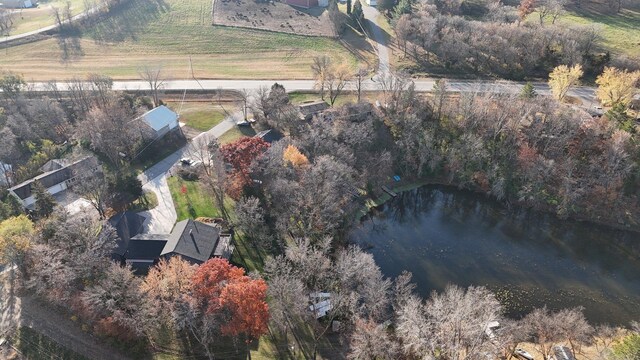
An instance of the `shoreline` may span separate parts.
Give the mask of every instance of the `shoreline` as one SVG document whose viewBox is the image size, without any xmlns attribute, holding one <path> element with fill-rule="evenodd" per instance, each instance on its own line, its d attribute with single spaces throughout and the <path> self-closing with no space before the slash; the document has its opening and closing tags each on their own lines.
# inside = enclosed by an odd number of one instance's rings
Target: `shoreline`
<svg viewBox="0 0 640 360">
<path fill-rule="evenodd" d="M 562 221 L 569 220 L 592 225 L 602 226 L 610 229 L 638 234 L 640 235 L 640 226 L 633 226 L 623 225 L 606 221 L 601 221 L 576 214 L 562 218 L 557 215 L 554 211 L 524 205 L 519 202 L 513 202 L 513 206 L 519 209 L 526 210 L 532 210 L 546 215 L 550 215 Z M 417 179 L 395 187 L 390 187 L 391 190 L 398 193 L 409 191 L 426 186 L 443 186 L 452 188 L 461 191 L 466 191 L 486 196 L 489 199 L 495 201 L 502 206 L 508 206 L 505 201 L 499 200 L 482 190 L 470 188 L 461 188 L 458 184 L 445 181 L 446 180 L 435 178 L 428 179 Z M 388 193 L 384 193 L 375 199 L 367 198 L 363 207 L 357 211 L 357 219 L 361 222 L 366 215 L 371 215 L 373 209 L 380 207 L 393 198 Z"/>
</svg>

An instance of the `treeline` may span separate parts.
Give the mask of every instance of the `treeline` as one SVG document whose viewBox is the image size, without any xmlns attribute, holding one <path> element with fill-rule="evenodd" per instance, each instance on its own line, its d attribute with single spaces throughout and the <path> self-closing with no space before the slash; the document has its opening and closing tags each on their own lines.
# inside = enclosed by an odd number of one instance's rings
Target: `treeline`
<svg viewBox="0 0 640 360">
<path fill-rule="evenodd" d="M 111 204 L 116 208 L 122 207 L 142 194 L 141 185 L 130 168 L 134 162 L 141 160 L 142 151 L 155 140 L 150 127 L 136 119 L 143 113 L 153 107 L 153 102 L 147 97 L 112 91 L 113 81 L 109 77 L 93 74 L 84 79 L 73 79 L 64 83 L 65 91 L 61 90 L 62 85 L 52 82 L 47 84 L 47 96 L 31 92 L 21 76 L 11 73 L 3 73 L 0 82 L 2 93 L 0 100 L 0 161 L 2 181 L 0 181 L 0 219 L 20 213 L 21 209 L 4 190 L 43 172 L 39 169 L 50 160 L 61 158 L 78 158 L 95 152 L 104 164 L 105 174 L 98 174 L 99 179 L 83 179 L 87 182 L 97 186 L 86 192 L 102 189 L 98 185 L 108 185 Z M 88 197 L 96 203 L 106 201 L 107 194 L 103 192 Z M 104 204 L 100 204 L 98 211 L 103 214 Z M 107 181 L 102 181 L 104 175 Z"/>
<path fill-rule="evenodd" d="M 564 2 L 551 0 L 536 2 L 523 0 L 519 8 L 488 1 L 479 9 L 472 10 L 476 16 L 462 15 L 465 3 L 458 1 L 437 1 L 417 2 L 403 0 L 392 6 L 392 21 L 399 46 L 405 56 L 409 56 L 419 68 L 428 69 L 441 67 L 449 71 L 453 70 L 476 74 L 494 75 L 511 79 L 522 79 L 526 77 L 544 77 L 556 66 L 563 64 L 581 64 L 588 76 L 597 76 L 606 65 L 635 70 L 640 66 L 638 61 L 621 56 L 614 58 L 608 53 L 598 52 L 598 46 L 601 39 L 601 29 L 594 25 L 572 27 L 556 25 L 554 20 L 563 12 Z M 524 21 L 534 10 L 540 17 L 540 22 Z M 553 23 L 546 23 L 546 18 L 553 18 Z"/>
<path fill-rule="evenodd" d="M 199 266 L 194 266 L 178 257 L 162 261 L 144 277 L 134 275 L 132 269 L 111 260 L 110 256 L 116 245 L 116 232 L 111 226 L 81 215 L 70 217 L 59 211 L 54 215 L 35 224 L 23 215 L 0 223 L 0 253 L 2 262 L 17 264 L 22 288 L 46 301 L 76 319 L 85 329 L 118 345 L 130 355 L 140 357 L 147 355 L 150 349 L 166 347 L 166 336 L 186 339 L 201 352 L 213 359 L 213 350 L 225 345 L 230 354 L 241 354 L 252 341 L 267 331 L 268 309 L 265 299 L 267 287 L 265 281 L 247 276 L 244 271 L 221 259 L 213 259 Z"/>
<path fill-rule="evenodd" d="M 91 332 L 122 347 L 130 355 L 144 357 L 151 351 L 177 351 L 214 358 L 246 358 L 254 341 L 262 337 L 272 344 L 275 357 L 301 356 L 306 359 L 345 357 L 351 359 L 414 359 L 426 356 L 435 359 L 467 359 L 481 353 L 487 358 L 507 358 L 526 341 L 547 358 L 557 343 L 566 343 L 575 354 L 581 354 L 586 346 L 600 360 L 630 360 L 639 354 L 640 336 L 638 324 L 632 324 L 631 330 L 620 330 L 607 325 L 592 326 L 586 320 L 580 308 L 552 311 L 545 308 L 535 310 L 521 320 L 505 318 L 503 308 L 492 293 L 482 287 L 460 288 L 452 285 L 424 300 L 415 294 L 410 274 L 404 273 L 395 279 L 385 278 L 370 254 L 354 246 L 344 247 L 333 243 L 329 237 L 314 240 L 307 238 L 290 239 L 281 254 L 267 259 L 263 274 L 245 274 L 244 270 L 219 259 L 212 259 L 199 266 L 192 265 L 178 257 L 162 261 L 145 276 L 135 276 L 130 268 L 109 261 L 109 254 L 115 245 L 115 231 L 107 225 L 80 217 L 71 218 L 61 214 L 34 224 L 23 215 L 0 223 L 0 243 L 4 260 L 17 264 L 23 287 L 64 311 Z M 179 339 L 178 344 L 167 339 Z"/>
</svg>

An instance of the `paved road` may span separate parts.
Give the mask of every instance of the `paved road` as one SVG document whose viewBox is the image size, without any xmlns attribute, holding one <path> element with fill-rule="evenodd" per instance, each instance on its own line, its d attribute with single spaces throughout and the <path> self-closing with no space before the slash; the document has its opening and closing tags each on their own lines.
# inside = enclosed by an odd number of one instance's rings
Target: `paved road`
<svg viewBox="0 0 640 360">
<path fill-rule="evenodd" d="M 269 87 L 276 82 L 283 85 L 288 91 L 314 91 L 314 80 L 275 80 L 170 80 L 165 82 L 164 90 L 215 90 L 219 89 L 228 90 L 256 90 L 262 87 Z M 499 93 L 519 93 L 524 83 L 502 80 L 448 80 L 448 90 L 452 92 L 468 92 L 485 91 Z M 127 90 L 132 91 L 141 90 L 150 91 L 149 84 L 141 80 L 131 80 L 127 81 L 114 81 L 113 90 Z M 575 96 L 595 103 L 595 87 L 574 87 L 569 91 L 569 95 Z M 436 79 L 424 78 L 413 80 L 417 91 L 429 91 L 433 89 Z M 363 84 L 363 91 L 380 91 L 379 83 L 372 80 L 365 80 Z M 532 83 L 538 93 L 544 95 L 550 94 L 548 84 L 543 82 Z M 30 84 L 33 91 L 47 91 L 47 83 L 35 82 Z M 59 83 L 57 88 L 61 91 L 67 90 L 67 84 Z"/>
</svg>

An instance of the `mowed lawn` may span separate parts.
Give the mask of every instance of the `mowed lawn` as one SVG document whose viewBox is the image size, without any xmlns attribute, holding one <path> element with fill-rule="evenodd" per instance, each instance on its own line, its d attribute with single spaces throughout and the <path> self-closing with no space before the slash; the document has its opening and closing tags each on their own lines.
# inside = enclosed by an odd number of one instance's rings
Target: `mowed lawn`
<svg viewBox="0 0 640 360">
<path fill-rule="evenodd" d="M 34 8 L 16 10 L 17 12 L 14 18 L 14 27 L 9 35 L 16 35 L 32 31 L 55 24 L 55 21 L 52 15 L 52 6 L 62 10 L 66 5 L 67 0 L 52 0 L 50 1 L 42 1 L 38 7 Z M 71 6 L 72 17 L 84 11 L 83 0 L 68 0 Z"/>
<path fill-rule="evenodd" d="M 166 75 L 170 78 L 211 78 L 296 79 L 312 77 L 310 67 L 314 56 L 327 53 L 337 61 L 356 67 L 356 58 L 335 39 L 302 36 L 211 25 L 211 0 L 130 0 L 106 19 L 83 31 L 81 37 L 55 38 L 9 48 L 0 58 L 0 69 L 21 73 L 29 80 L 63 79 L 95 72 L 106 74 L 116 79 L 130 79 L 139 78 L 138 69 L 145 65 L 162 65 Z"/>
<path fill-rule="evenodd" d="M 222 122 L 227 114 L 224 110 L 230 113 L 233 113 L 235 110 L 234 106 L 230 105 L 224 107 L 224 109 L 219 105 L 215 105 L 209 102 L 186 102 L 182 103 L 178 102 L 168 102 L 167 105 L 173 110 L 177 112 L 180 116 L 180 122 L 184 122 L 190 127 L 204 132 L 208 130 Z"/>
<path fill-rule="evenodd" d="M 594 24 L 601 26 L 602 32 L 601 31 L 602 38 L 598 44 L 601 50 L 606 51 L 610 51 L 614 54 L 622 54 L 633 57 L 640 57 L 640 2 L 633 8 L 624 8 L 617 14 L 586 7 L 582 9 L 572 9 L 559 17 L 556 23 L 571 25 L 590 25 Z M 538 21 L 538 15 L 535 13 L 530 16 L 529 21 Z"/>
</svg>

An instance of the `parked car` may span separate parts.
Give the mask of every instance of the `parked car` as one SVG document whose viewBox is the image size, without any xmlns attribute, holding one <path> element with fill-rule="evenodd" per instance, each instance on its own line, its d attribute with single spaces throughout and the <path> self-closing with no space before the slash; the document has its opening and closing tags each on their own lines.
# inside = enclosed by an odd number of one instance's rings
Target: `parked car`
<svg viewBox="0 0 640 360">
<path fill-rule="evenodd" d="M 517 358 L 521 359 L 530 360 L 534 360 L 534 358 L 531 354 L 526 351 L 522 349 L 519 348 L 515 350 L 514 354 Z"/>
<path fill-rule="evenodd" d="M 181 160 L 180 158 L 180 163 L 184 166 L 188 166 L 195 167 L 201 164 L 202 162 L 198 160 L 193 160 L 189 158 L 182 158 Z"/>
</svg>

